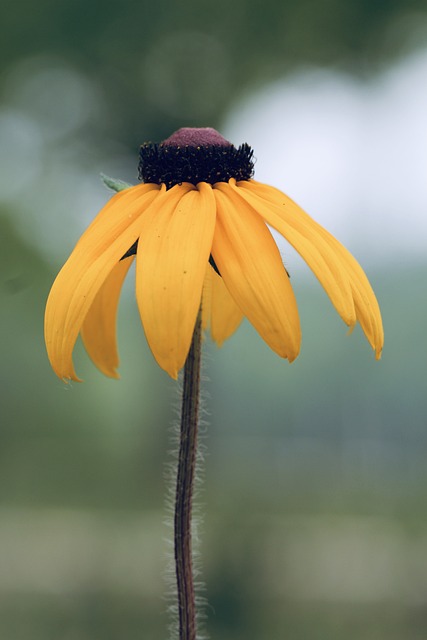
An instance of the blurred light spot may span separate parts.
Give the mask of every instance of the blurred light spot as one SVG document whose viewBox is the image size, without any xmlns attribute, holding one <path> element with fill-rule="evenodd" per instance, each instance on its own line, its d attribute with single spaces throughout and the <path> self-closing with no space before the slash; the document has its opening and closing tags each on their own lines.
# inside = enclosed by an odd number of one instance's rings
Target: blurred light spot
<svg viewBox="0 0 427 640">
<path fill-rule="evenodd" d="M 226 50 L 220 41 L 204 33 L 182 31 L 172 36 L 161 37 L 148 53 L 143 66 L 144 81 L 147 87 L 147 95 L 162 112 L 178 117 L 204 119 L 217 111 L 219 105 L 224 101 L 229 84 L 228 68 L 230 64 Z M 187 122 L 183 121 L 183 127 Z"/>
<path fill-rule="evenodd" d="M 68 135 L 85 124 L 90 117 L 99 106 L 99 100 L 95 89 L 91 83 L 80 74 L 60 61 L 41 57 L 25 60 L 10 70 L 5 85 L 5 93 L 8 103 L 22 110 L 28 110 L 37 121 L 41 128 L 44 136 L 47 140 L 52 140 Z"/>
<path fill-rule="evenodd" d="M 31 118 L 22 113 L 4 109 L 0 114 L 0 200 L 6 201 L 16 196 L 19 192 L 30 184 L 39 174 L 41 167 L 42 139 L 39 127 Z"/>
<path fill-rule="evenodd" d="M 329 71 L 315 70 L 305 71 L 268 86 L 234 108 L 222 133 L 237 144 L 245 141 L 253 146 L 257 159 L 256 178 L 281 188 L 301 205 L 319 222 L 340 238 L 366 265 L 366 260 L 396 262 L 396 257 L 407 262 L 424 257 L 427 240 L 427 185 L 425 177 L 427 162 L 427 128 L 425 124 L 427 109 L 427 49 L 407 57 L 386 71 L 363 83 L 351 77 Z"/>
<path fill-rule="evenodd" d="M 19 207 L 14 216 L 14 222 L 18 231 L 25 236 L 28 242 L 43 252 L 49 260 L 63 262 L 73 248 L 76 242 L 89 223 L 109 198 L 111 194 L 102 184 L 96 173 L 88 172 L 69 162 L 64 161 L 56 152 L 53 158 L 57 161 L 45 168 L 43 189 L 36 189 L 30 198 L 21 198 Z"/>
</svg>

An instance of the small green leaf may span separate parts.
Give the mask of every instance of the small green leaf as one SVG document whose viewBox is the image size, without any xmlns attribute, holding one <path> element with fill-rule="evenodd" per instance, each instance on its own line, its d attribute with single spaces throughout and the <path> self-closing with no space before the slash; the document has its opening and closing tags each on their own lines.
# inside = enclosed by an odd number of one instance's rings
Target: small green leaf
<svg viewBox="0 0 427 640">
<path fill-rule="evenodd" d="M 101 179 L 106 186 L 114 191 L 118 192 L 126 189 L 134 185 L 128 183 L 124 181 L 113 178 L 101 173 Z"/>
</svg>

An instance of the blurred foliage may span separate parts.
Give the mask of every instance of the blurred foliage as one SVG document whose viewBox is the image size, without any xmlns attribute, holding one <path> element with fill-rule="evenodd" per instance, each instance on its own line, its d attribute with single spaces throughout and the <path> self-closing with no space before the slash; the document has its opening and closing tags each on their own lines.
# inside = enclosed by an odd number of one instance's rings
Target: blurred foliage
<svg viewBox="0 0 427 640">
<path fill-rule="evenodd" d="M 92 83 L 100 88 L 109 116 L 99 127 L 97 136 L 119 139 L 133 149 L 142 141 L 163 139 L 180 126 L 218 126 L 231 102 L 254 86 L 263 84 L 303 65 L 330 66 L 364 73 L 399 53 L 407 44 L 408 33 L 426 20 L 427 0 L 351 0 L 311 0 L 217 1 L 214 6 L 206 1 L 186 0 L 182 2 L 163 0 L 155 4 L 147 0 L 90 0 L 68 0 L 59 3 L 49 0 L 8 2 L 3 12 L 0 45 L 0 69 L 7 71 L 11 64 L 25 57 L 44 56 L 59 57 L 87 75 Z"/>
<path fill-rule="evenodd" d="M 203 498 L 207 512 L 202 541 L 203 574 L 208 584 L 208 626 L 212 637 L 225 640 L 292 637 L 341 639 L 423 637 L 426 619 L 423 601 L 411 593 L 427 578 L 420 562 L 425 552 L 427 474 L 425 466 L 427 400 L 422 386 L 412 382 L 425 379 L 426 363 L 417 346 L 424 343 L 426 306 L 419 296 L 426 270 L 413 269 L 397 273 L 391 282 L 387 273 L 370 274 L 382 304 L 390 349 L 382 362 L 376 363 L 359 330 L 348 338 L 322 290 L 294 279 L 303 325 L 303 356 L 290 366 L 275 356 L 246 323 L 221 351 L 206 343 L 207 409 L 212 414 L 202 440 L 209 452 Z M 47 364 L 41 334 L 44 301 L 54 273 L 3 217 L 0 221 L 2 339 L 2 415 L 0 469 L 0 543 L 2 551 L 0 634 L 13 640 L 98 640 L 140 637 L 165 637 L 166 622 L 161 575 L 164 570 L 164 468 L 169 459 L 170 398 L 177 398 L 176 385 L 158 370 L 145 344 L 135 305 L 125 292 L 120 309 L 121 381 L 109 381 L 95 370 L 80 347 L 75 361 L 86 382 L 68 387 L 55 379 Z M 360 598 L 359 579 L 374 593 Z M 395 291 L 399 292 L 401 314 L 395 311 Z M 406 309 L 418 310 L 408 318 Z"/>
</svg>

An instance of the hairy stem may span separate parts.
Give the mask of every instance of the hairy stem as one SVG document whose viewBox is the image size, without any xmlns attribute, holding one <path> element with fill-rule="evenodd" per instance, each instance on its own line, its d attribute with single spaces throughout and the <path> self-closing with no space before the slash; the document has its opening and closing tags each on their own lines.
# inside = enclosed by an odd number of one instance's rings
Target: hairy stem
<svg viewBox="0 0 427 640">
<path fill-rule="evenodd" d="M 174 521 L 174 546 L 179 618 L 179 640 L 196 640 L 196 612 L 193 571 L 191 526 L 192 520 L 192 501 L 196 462 L 200 385 L 201 339 L 201 315 L 199 311 L 194 331 L 190 350 L 184 368 L 184 374 L 180 434 L 180 444 L 178 461 Z"/>
</svg>

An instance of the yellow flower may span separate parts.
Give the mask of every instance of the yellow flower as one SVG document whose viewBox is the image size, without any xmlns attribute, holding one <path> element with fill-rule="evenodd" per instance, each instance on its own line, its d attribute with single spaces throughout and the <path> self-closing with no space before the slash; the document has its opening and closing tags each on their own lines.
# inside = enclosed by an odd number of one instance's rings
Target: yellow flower
<svg viewBox="0 0 427 640">
<path fill-rule="evenodd" d="M 188 354 L 196 319 L 201 303 L 203 326 L 210 329 L 213 340 L 220 346 L 236 329 L 245 315 L 272 350 L 291 362 L 298 356 L 301 340 L 299 316 L 295 297 L 278 249 L 267 225 L 277 230 L 303 258 L 317 277 L 344 323 L 352 328 L 358 320 L 378 359 L 383 346 L 383 330 L 379 306 L 365 273 L 349 252 L 330 234 L 288 197 L 276 189 L 253 180 L 253 151 L 246 145 L 236 148 L 212 129 L 181 129 L 159 145 L 146 144 L 141 147 L 140 176 L 145 183 L 125 189 L 113 196 L 84 233 L 53 284 L 46 306 L 45 335 L 48 355 L 53 369 L 60 378 L 78 380 L 72 363 L 72 352 L 79 333 L 93 362 L 106 376 L 117 377 L 116 315 L 120 291 L 127 272 L 136 255 L 136 297 L 147 341 L 158 364 L 175 379 Z"/>
</svg>

